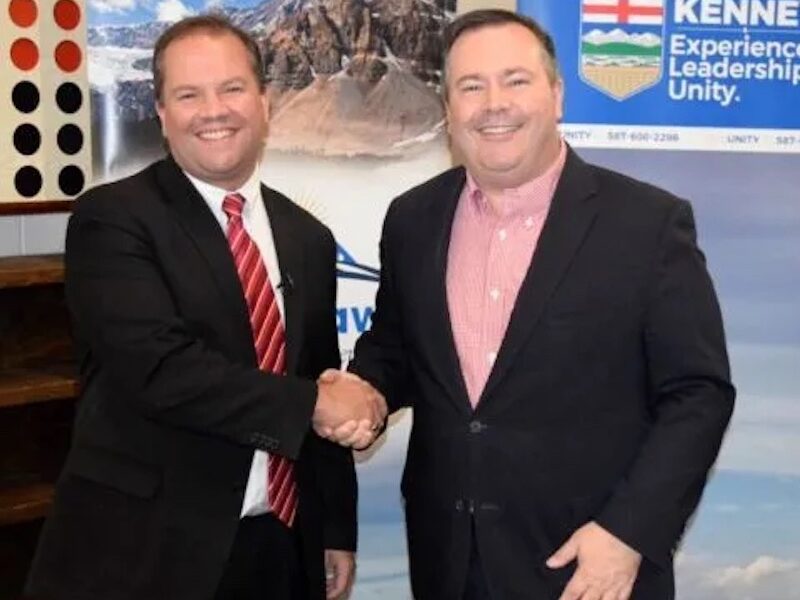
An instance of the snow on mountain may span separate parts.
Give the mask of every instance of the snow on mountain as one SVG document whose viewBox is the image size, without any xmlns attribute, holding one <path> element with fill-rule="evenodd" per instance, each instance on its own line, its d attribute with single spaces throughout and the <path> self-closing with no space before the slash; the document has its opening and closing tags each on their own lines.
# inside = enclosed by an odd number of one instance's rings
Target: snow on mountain
<svg viewBox="0 0 800 600">
<path fill-rule="evenodd" d="M 594 29 L 583 36 L 582 41 L 597 45 L 611 43 L 626 43 L 644 47 L 652 47 L 661 45 L 662 41 L 661 37 L 652 33 L 630 34 L 618 28 L 605 32 L 599 29 Z"/>
</svg>

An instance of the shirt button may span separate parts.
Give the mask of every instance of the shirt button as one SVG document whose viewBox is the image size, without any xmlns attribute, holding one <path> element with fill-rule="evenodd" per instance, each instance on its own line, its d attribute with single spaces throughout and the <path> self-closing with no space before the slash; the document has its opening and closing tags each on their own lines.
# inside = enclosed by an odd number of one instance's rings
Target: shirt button
<svg viewBox="0 0 800 600">
<path fill-rule="evenodd" d="M 534 221 L 532 217 L 529 217 L 525 220 L 524 225 L 526 229 L 528 229 L 532 228 L 534 224 Z"/>
<path fill-rule="evenodd" d="M 492 300 L 497 301 L 499 299 L 500 295 L 500 291 L 496 288 L 495 288 L 490 291 L 490 296 Z"/>
<path fill-rule="evenodd" d="M 505 229 L 501 229 L 498 233 L 499 238 L 501 241 L 505 241 L 507 237 L 507 232 Z"/>
<path fill-rule="evenodd" d="M 496 359 L 497 353 L 495 352 L 489 352 L 487 355 L 487 360 L 489 365 L 493 365 Z"/>
</svg>

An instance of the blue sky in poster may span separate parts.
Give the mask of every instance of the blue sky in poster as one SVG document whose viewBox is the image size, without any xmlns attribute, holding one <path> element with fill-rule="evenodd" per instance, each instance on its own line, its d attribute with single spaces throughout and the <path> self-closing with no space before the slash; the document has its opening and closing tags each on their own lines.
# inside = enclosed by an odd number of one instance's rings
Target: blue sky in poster
<svg viewBox="0 0 800 600">
<path fill-rule="evenodd" d="M 232 0 L 228 1 L 214 0 L 87 0 L 90 26 L 129 24 L 156 21 L 173 21 L 188 15 L 202 12 L 221 4 L 243 8 L 259 4 L 259 0 Z"/>
<path fill-rule="evenodd" d="M 772 0 L 760 4 L 776 7 L 784 3 L 786 14 L 793 14 L 793 18 L 781 20 L 777 16 L 770 26 L 761 20 L 751 21 L 748 27 L 725 23 L 715 17 L 714 6 L 721 16 L 722 0 L 710 2 L 664 0 L 661 70 L 653 75 L 654 83 L 620 100 L 600 90 L 604 86 L 623 85 L 609 83 L 610 77 L 627 78 L 631 69 L 619 69 L 613 76 L 607 72 L 596 75 L 598 83 L 591 83 L 582 65 L 581 37 L 595 29 L 607 33 L 617 30 L 635 34 L 655 29 L 626 23 L 582 23 L 582 1 L 556 2 L 549 0 L 518 0 L 519 11 L 533 16 L 554 36 L 566 87 L 565 123 L 800 129 L 800 114 L 787 97 L 800 98 L 800 27 L 796 0 Z M 771 48 L 771 58 L 758 48 L 766 42 L 782 44 Z M 707 48 L 705 57 L 696 52 L 702 45 Z M 704 21 L 703 16 L 705 4 L 711 6 Z M 676 11 L 678 5 L 686 10 Z"/>
</svg>

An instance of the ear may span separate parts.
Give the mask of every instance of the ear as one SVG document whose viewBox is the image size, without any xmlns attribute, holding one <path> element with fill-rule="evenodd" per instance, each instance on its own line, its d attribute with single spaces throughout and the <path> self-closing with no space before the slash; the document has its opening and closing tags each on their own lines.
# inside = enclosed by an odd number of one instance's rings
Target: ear
<svg viewBox="0 0 800 600">
<path fill-rule="evenodd" d="M 270 114 L 270 104 L 269 91 L 266 85 L 261 93 L 261 100 L 264 113 L 265 124 L 269 122 Z"/>
<path fill-rule="evenodd" d="M 160 124 L 162 135 L 162 137 L 166 138 L 165 121 L 165 115 L 164 117 L 165 110 L 162 101 L 155 101 L 155 108 Z"/>
<path fill-rule="evenodd" d="M 556 117 L 559 122 L 563 119 L 563 111 L 564 89 L 564 85 L 562 77 L 558 77 L 553 86 L 554 99 L 556 107 Z"/>
</svg>

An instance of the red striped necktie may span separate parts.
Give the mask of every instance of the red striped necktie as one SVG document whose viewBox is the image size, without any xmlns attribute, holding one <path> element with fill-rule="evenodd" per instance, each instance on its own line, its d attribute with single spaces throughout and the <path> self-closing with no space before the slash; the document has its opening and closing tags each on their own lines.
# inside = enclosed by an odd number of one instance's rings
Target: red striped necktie
<svg viewBox="0 0 800 600">
<path fill-rule="evenodd" d="M 285 374 L 285 336 L 277 301 L 258 247 L 243 226 L 242 213 L 245 199 L 239 194 L 229 194 L 224 199 L 222 207 L 228 218 L 227 237 L 248 307 L 259 368 L 264 371 L 279 374 Z M 268 499 L 271 510 L 282 522 L 291 527 L 295 516 L 298 501 L 293 461 L 283 456 L 269 454 L 268 459 Z"/>
</svg>

